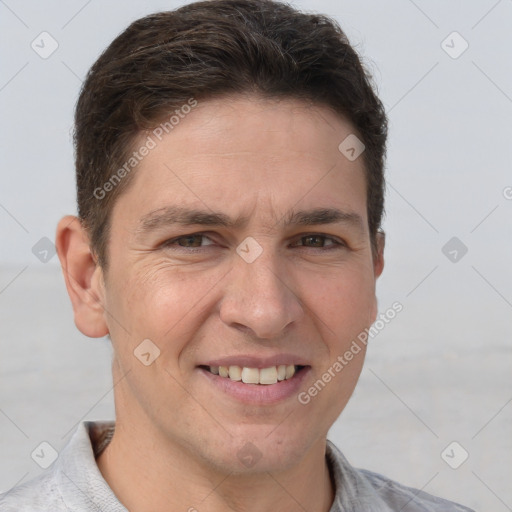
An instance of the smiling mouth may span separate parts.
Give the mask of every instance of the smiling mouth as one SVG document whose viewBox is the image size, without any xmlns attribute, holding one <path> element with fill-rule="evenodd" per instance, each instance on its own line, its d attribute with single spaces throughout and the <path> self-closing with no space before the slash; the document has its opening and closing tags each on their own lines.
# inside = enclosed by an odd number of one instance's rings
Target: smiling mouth
<svg viewBox="0 0 512 512">
<path fill-rule="evenodd" d="M 242 367 L 234 365 L 230 366 L 206 366 L 202 365 L 200 368 L 220 377 L 247 384 L 270 385 L 292 378 L 305 367 L 298 365 L 284 365 L 272 366 L 267 368 L 257 369 L 259 368 Z"/>
</svg>

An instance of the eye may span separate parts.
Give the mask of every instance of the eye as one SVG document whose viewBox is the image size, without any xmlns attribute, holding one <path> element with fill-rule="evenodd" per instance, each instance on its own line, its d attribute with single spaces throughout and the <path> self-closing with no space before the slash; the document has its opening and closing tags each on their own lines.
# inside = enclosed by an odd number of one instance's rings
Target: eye
<svg viewBox="0 0 512 512">
<path fill-rule="evenodd" d="M 195 234 L 190 234 L 186 235 L 164 242 L 163 246 L 168 247 L 177 246 L 185 248 L 196 248 L 211 245 L 213 244 L 212 240 L 203 234 L 197 233 Z"/>
<path fill-rule="evenodd" d="M 330 248 L 345 247 L 344 243 L 332 237 L 326 235 L 318 234 L 309 234 L 303 236 L 299 239 L 299 243 L 294 244 L 296 245 L 305 247 L 316 248 Z"/>
</svg>

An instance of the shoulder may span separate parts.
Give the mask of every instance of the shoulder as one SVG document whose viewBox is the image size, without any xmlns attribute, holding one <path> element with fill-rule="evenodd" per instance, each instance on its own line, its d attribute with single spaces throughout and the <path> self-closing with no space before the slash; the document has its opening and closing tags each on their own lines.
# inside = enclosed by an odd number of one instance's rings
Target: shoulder
<svg viewBox="0 0 512 512">
<path fill-rule="evenodd" d="M 340 451 L 332 442 L 328 441 L 327 448 L 327 457 L 336 487 L 335 503 L 339 507 L 332 510 L 352 510 L 388 512 L 399 510 L 403 512 L 475 512 L 468 508 L 450 501 L 432 495 L 417 489 L 405 486 L 382 475 L 368 470 L 353 468 Z M 354 503 L 358 503 L 360 508 L 354 509 Z"/>
<path fill-rule="evenodd" d="M 95 462 L 95 455 L 101 451 L 111 439 L 114 428 L 113 422 L 82 422 L 77 428 L 73 436 L 59 454 L 53 464 L 37 477 L 24 484 L 17 486 L 0 496 L 0 512 L 66 512 L 70 510 L 91 511 L 107 510 L 111 512 L 126 512 L 125 508 L 121 505 L 103 478 Z"/>
<path fill-rule="evenodd" d="M 3 512 L 57 512 L 68 510 L 59 491 L 54 472 L 46 472 L 26 483 L 18 486 L 5 493 L 0 495 L 0 510 Z"/>
<path fill-rule="evenodd" d="M 403 510 L 403 512 L 474 512 L 473 510 L 461 505 L 414 488 L 403 485 L 380 474 L 362 469 L 356 470 L 365 478 L 376 491 L 393 510 Z"/>
</svg>

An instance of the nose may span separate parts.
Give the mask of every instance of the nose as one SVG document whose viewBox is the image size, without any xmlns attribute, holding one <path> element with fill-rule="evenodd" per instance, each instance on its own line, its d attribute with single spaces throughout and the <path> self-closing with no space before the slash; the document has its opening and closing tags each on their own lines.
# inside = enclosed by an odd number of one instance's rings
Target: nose
<svg viewBox="0 0 512 512">
<path fill-rule="evenodd" d="M 271 255 L 264 255 L 267 250 L 251 264 L 236 256 L 220 305 L 220 315 L 222 322 L 233 328 L 245 331 L 249 331 L 252 336 L 262 339 L 272 339 L 280 336 L 293 322 L 297 322 L 303 316 L 303 308 L 299 298 L 294 291 L 293 281 L 286 269 L 285 262 L 280 263 Z"/>
</svg>

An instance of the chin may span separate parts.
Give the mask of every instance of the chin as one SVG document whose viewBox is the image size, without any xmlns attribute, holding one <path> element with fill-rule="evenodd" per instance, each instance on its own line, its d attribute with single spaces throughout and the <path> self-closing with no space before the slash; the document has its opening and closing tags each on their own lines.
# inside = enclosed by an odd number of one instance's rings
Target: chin
<svg viewBox="0 0 512 512">
<path fill-rule="evenodd" d="M 247 475 L 268 472 L 276 472 L 285 471 L 299 464 L 302 459 L 315 440 L 301 433 L 283 431 L 270 433 L 274 427 L 250 426 L 250 428 L 241 428 L 237 434 L 216 444 L 218 448 L 206 456 L 213 465 L 222 472 L 243 475 Z"/>
</svg>

